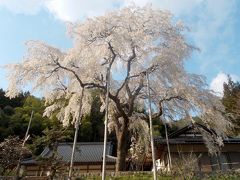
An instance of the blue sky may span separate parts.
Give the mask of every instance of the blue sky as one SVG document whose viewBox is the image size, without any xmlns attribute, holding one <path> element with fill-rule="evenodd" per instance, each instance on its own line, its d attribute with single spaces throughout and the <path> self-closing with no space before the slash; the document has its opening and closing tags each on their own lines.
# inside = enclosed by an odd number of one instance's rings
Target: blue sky
<svg viewBox="0 0 240 180">
<path fill-rule="evenodd" d="M 93 0 L 89 1 L 83 0 L 0 0 L 0 66 L 11 63 L 16 63 L 20 62 L 25 52 L 25 48 L 24 43 L 29 40 L 39 40 L 44 41 L 59 48 L 64 49 L 71 47 L 71 41 L 66 35 L 65 21 L 69 21 L 73 22 L 78 21 L 83 21 L 87 17 L 102 15 L 107 11 L 127 6 L 133 2 L 140 7 L 150 2 L 155 9 L 170 10 L 174 15 L 176 20 L 181 20 L 190 28 L 190 32 L 186 32 L 186 36 L 189 41 L 202 50 L 199 52 L 195 51 L 186 63 L 186 67 L 189 72 L 205 75 L 211 89 L 220 92 L 222 91 L 222 84 L 226 79 L 226 75 L 230 74 L 234 80 L 240 80 L 240 10 L 240 0 L 132 0 Z M 0 88 L 7 88 L 6 72 L 1 68 L 0 75 Z"/>
</svg>

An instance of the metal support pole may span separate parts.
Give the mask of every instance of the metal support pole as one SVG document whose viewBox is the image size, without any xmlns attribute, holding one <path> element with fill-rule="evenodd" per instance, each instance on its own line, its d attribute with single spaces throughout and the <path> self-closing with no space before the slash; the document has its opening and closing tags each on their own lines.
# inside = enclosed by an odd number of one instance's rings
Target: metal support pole
<svg viewBox="0 0 240 180">
<path fill-rule="evenodd" d="M 27 129 L 25 135 L 22 145 L 22 149 L 25 145 L 25 144 L 29 137 L 29 135 L 28 135 L 32 120 L 34 112 L 33 110 L 31 113 L 31 114 Z M 21 157 L 23 153 L 21 148 L 20 157 L 18 161 L 18 163 L 16 169 L 16 178 L 14 179 L 19 179 L 19 174 L 22 158 L 23 157 Z"/>
<path fill-rule="evenodd" d="M 154 180 L 157 180 L 156 168 L 155 155 L 154 143 L 153 139 L 153 135 L 152 120 L 152 116 L 151 101 L 150 91 L 149 82 L 149 75 L 147 71 L 147 86 L 148 94 L 149 110 L 149 115 L 150 131 L 151 147 L 152 154 L 153 170 Z"/>
<path fill-rule="evenodd" d="M 104 136 L 104 143 L 103 156 L 102 173 L 102 180 L 105 180 L 106 178 L 106 158 L 107 142 L 107 133 L 108 117 L 108 112 L 109 98 L 109 94 L 110 78 L 110 67 L 108 67 L 107 70 L 106 82 L 107 84 L 106 83 L 107 88 L 106 99 L 105 115 L 105 119 Z"/>
<path fill-rule="evenodd" d="M 75 123 L 75 130 L 74 139 L 72 152 L 71 157 L 69 172 L 68 176 L 68 180 L 71 180 L 73 166 L 74 160 L 74 158 L 76 147 L 78 134 L 80 121 L 82 114 L 82 104 L 84 93 L 84 89 L 83 87 L 82 91 L 79 104 L 79 114 L 78 118 Z"/>
</svg>

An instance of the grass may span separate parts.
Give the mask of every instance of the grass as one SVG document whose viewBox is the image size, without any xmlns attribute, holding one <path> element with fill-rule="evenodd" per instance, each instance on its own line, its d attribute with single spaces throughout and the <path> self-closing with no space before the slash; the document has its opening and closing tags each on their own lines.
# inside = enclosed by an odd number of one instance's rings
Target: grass
<svg viewBox="0 0 240 180">
<path fill-rule="evenodd" d="M 227 172 L 223 173 L 219 173 L 206 175 L 206 174 L 201 177 L 195 177 L 189 178 L 189 180 L 202 180 L 200 179 L 207 180 L 240 180 L 240 173 L 232 172 Z M 151 180 L 153 179 L 153 175 L 150 173 L 134 173 L 136 174 L 123 175 L 116 177 L 111 177 L 107 176 L 106 180 Z M 171 179 L 178 180 L 183 180 L 184 178 L 178 175 L 171 175 L 161 174 L 163 175 L 158 175 L 158 180 L 173 180 Z M 76 180 L 101 180 L 101 176 L 95 176 L 89 177 L 90 176 L 86 177 L 76 178 Z"/>
<path fill-rule="evenodd" d="M 232 180 L 240 180 L 240 172 L 228 171 L 230 172 L 216 172 L 213 174 L 201 174 L 201 177 L 197 176 L 192 177 L 188 176 L 186 176 L 186 180 Z M 130 172 L 132 173 L 123 174 L 116 176 L 113 177 L 109 176 L 106 177 L 106 180 L 153 180 L 153 174 L 150 172 L 144 172 L 146 173 L 138 172 Z M 158 180 L 173 180 L 171 179 L 178 180 L 182 180 L 185 178 L 180 175 L 160 174 L 158 176 Z M 87 175 L 84 177 L 78 177 L 72 179 L 74 180 L 101 180 L 101 176 L 99 175 Z M 34 177 L 34 179 L 42 180 L 44 179 L 45 180 L 48 178 L 46 177 Z M 32 177 L 26 177 L 22 179 L 25 180 L 33 180 Z M 67 179 L 63 176 L 55 179 Z M 1 176 L 0 178 L 1 180 Z"/>
<path fill-rule="evenodd" d="M 152 175 L 128 175 L 128 176 L 112 177 L 107 177 L 106 180 L 149 180 L 153 179 Z M 101 177 L 97 176 L 99 177 L 93 177 L 79 178 L 79 180 L 101 180 Z M 158 180 L 172 180 L 173 178 L 174 177 L 168 176 L 158 176 Z M 76 180 L 78 180 L 77 178 Z"/>
</svg>

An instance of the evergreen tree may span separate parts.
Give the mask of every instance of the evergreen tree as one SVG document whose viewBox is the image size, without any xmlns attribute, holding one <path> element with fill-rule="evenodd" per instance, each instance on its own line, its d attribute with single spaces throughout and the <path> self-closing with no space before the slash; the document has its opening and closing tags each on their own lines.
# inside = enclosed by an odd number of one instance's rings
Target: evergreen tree
<svg viewBox="0 0 240 180">
<path fill-rule="evenodd" d="M 240 84 L 239 82 L 235 82 L 231 79 L 230 75 L 228 78 L 228 82 L 223 84 L 224 90 L 224 94 L 222 100 L 222 102 L 226 109 L 226 111 L 229 117 L 232 119 L 235 126 L 234 129 L 233 134 L 238 135 L 240 134 Z"/>
</svg>

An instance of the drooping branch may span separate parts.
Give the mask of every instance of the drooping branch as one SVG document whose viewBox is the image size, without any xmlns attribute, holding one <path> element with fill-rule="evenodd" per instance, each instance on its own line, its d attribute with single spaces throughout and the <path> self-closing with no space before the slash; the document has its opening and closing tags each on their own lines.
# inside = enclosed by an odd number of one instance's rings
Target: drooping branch
<svg viewBox="0 0 240 180">
<path fill-rule="evenodd" d="M 60 84 L 63 88 L 65 90 L 67 90 L 67 86 L 63 84 L 63 83 L 60 79 L 58 75 L 57 78 L 57 79 Z"/>
</svg>

